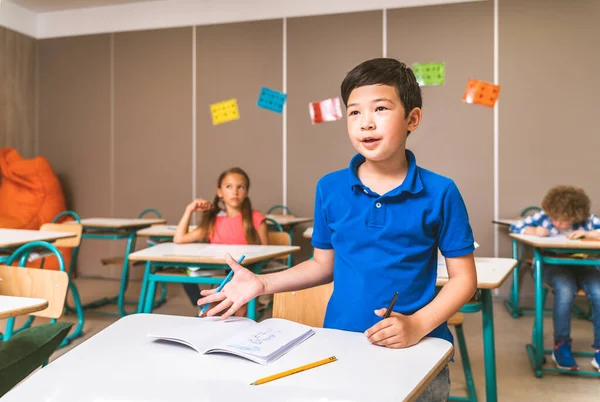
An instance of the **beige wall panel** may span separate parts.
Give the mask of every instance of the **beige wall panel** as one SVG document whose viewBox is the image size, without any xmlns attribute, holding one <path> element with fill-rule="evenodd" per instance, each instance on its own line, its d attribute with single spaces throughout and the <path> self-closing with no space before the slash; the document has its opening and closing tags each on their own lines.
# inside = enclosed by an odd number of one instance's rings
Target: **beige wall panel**
<svg viewBox="0 0 600 402">
<path fill-rule="evenodd" d="M 292 18 L 287 21 L 288 83 L 288 146 L 287 150 L 288 166 L 288 205 L 296 215 L 313 217 L 316 182 L 327 173 L 347 167 L 355 152 L 348 137 L 345 116 L 341 121 L 311 125 L 308 103 L 340 96 L 340 85 L 347 72 L 363 61 L 382 56 L 382 11 L 312 17 Z M 310 242 L 305 242 L 300 244 L 306 250 Z M 345 115 L 345 109 L 342 104 L 342 114 Z M 299 231 L 295 236 L 300 239 Z"/>
<path fill-rule="evenodd" d="M 84 218 L 110 216 L 111 195 L 110 168 L 111 151 L 110 146 L 110 37 L 109 34 L 58 39 L 39 40 L 39 154 L 48 158 L 59 177 L 64 188 L 68 207 L 76 211 Z M 99 259 L 109 255 L 109 241 L 84 240 L 80 253 L 78 270 L 81 275 L 105 275 L 106 269 L 100 266 Z"/>
<path fill-rule="evenodd" d="M 192 125 L 193 121 L 192 106 L 192 81 L 193 29 L 185 28 L 120 33 L 115 35 L 114 72 L 115 96 L 114 100 L 115 136 L 115 215 L 121 217 L 135 217 L 145 208 L 156 208 L 172 225 L 177 222 L 185 206 L 192 198 Z"/>
<path fill-rule="evenodd" d="M 35 156 L 36 145 L 35 130 L 35 98 L 36 40 L 0 26 L 0 147 L 14 147 L 24 158 L 31 158 Z"/>
<path fill-rule="evenodd" d="M 415 152 L 419 165 L 453 179 L 458 186 L 466 203 L 475 238 L 481 245 L 476 254 L 482 256 L 493 256 L 493 228 L 490 222 L 493 217 L 493 109 L 482 106 L 463 103 L 462 98 L 468 78 L 474 78 L 486 81 L 493 81 L 493 2 L 478 2 L 461 4 L 388 10 L 388 56 L 397 58 L 408 64 L 445 61 L 446 72 L 445 85 L 423 88 L 423 121 L 419 128 L 409 136 L 407 147 Z"/>
<path fill-rule="evenodd" d="M 251 180 L 250 197 L 254 208 L 265 213 L 269 207 L 282 202 L 282 115 L 255 106 L 262 86 L 282 92 L 283 34 L 282 20 L 262 21 L 197 27 L 197 195 L 212 200 L 216 193 L 216 184 L 219 174 L 225 169 L 236 166 L 240 167 L 248 173 Z M 213 126 L 209 105 L 233 98 L 237 99 L 241 119 Z"/>
</svg>

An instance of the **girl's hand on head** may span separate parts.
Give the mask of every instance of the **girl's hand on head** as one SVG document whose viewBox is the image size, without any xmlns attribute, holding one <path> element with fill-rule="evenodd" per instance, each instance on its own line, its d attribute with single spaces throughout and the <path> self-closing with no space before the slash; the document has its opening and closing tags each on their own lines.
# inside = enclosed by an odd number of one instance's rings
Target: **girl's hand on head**
<svg viewBox="0 0 600 402">
<path fill-rule="evenodd" d="M 588 231 L 587 233 L 585 230 L 577 230 L 568 234 L 567 237 L 569 239 L 579 239 L 587 236 Z"/>
<path fill-rule="evenodd" d="M 211 204 L 208 200 L 201 198 L 197 198 L 188 205 L 188 210 L 192 212 L 200 211 L 201 212 L 207 211 L 211 209 Z"/>
<path fill-rule="evenodd" d="M 549 230 L 543 227 L 539 226 L 540 227 L 536 227 L 535 231 L 535 235 L 539 237 L 545 237 L 549 236 Z"/>
<path fill-rule="evenodd" d="M 421 334 L 420 327 L 413 316 L 406 316 L 393 311 L 389 317 L 379 322 L 367 330 L 365 334 L 370 342 L 376 345 L 391 348 L 405 348 L 416 344 L 422 339 L 425 334 Z M 375 314 L 381 317 L 385 316 L 386 308 L 382 308 L 375 311 Z"/>
<path fill-rule="evenodd" d="M 234 272 L 232 280 L 225 285 L 219 293 L 215 293 L 216 289 L 205 290 L 201 291 L 202 298 L 198 300 L 197 304 L 201 306 L 205 304 L 219 302 L 216 306 L 211 308 L 206 312 L 206 316 L 213 316 L 227 309 L 229 309 L 221 316 L 224 319 L 230 316 L 252 299 L 264 293 L 266 287 L 266 283 L 263 276 L 257 275 L 240 265 L 228 254 L 225 257 L 227 263 Z"/>
</svg>

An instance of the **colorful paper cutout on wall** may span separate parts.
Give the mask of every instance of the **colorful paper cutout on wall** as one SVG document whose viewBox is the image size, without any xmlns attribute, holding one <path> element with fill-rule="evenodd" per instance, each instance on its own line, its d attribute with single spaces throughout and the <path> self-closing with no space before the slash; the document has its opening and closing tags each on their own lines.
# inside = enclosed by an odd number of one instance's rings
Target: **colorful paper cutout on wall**
<svg viewBox="0 0 600 402">
<path fill-rule="evenodd" d="M 313 124 L 318 124 L 324 122 L 340 120 L 342 118 L 341 101 L 339 97 L 331 98 L 319 102 L 315 102 L 309 103 L 309 108 L 311 120 Z"/>
<path fill-rule="evenodd" d="M 417 63 L 412 65 L 412 69 L 420 86 L 436 86 L 443 85 L 445 81 L 445 64 L 442 62 L 436 62 L 432 63 Z"/>
<path fill-rule="evenodd" d="M 463 101 L 467 103 L 478 104 L 490 107 L 494 107 L 495 104 L 500 92 L 501 86 L 486 82 L 473 79 L 469 79 L 466 90 L 463 97 Z"/>
<path fill-rule="evenodd" d="M 257 104 L 257 106 L 278 113 L 282 113 L 287 94 L 283 93 L 264 87 L 262 87 Z"/>
<path fill-rule="evenodd" d="M 230 99 L 225 101 L 224 101 L 210 105 L 211 112 L 213 125 L 216 125 L 235 120 L 239 120 L 239 114 L 238 107 L 236 99 Z"/>
</svg>

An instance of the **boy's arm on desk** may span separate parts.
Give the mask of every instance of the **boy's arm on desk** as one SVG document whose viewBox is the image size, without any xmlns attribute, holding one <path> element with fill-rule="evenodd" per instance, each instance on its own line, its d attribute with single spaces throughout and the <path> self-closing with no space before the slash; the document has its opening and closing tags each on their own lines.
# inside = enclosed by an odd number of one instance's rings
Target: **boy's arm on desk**
<svg viewBox="0 0 600 402">
<path fill-rule="evenodd" d="M 441 324 L 445 322 L 473 297 L 477 289 L 477 276 L 473 253 L 459 257 L 445 259 L 448 272 L 449 280 L 442 288 L 438 294 L 430 303 L 414 314 L 423 327 L 424 336 Z"/>
<path fill-rule="evenodd" d="M 475 266 L 473 253 L 465 256 L 453 258 L 446 258 L 449 280 L 436 297 L 427 305 L 412 315 L 403 315 L 392 311 L 390 318 L 383 319 L 367 330 L 365 334 L 371 342 L 377 345 L 393 348 L 404 348 L 414 345 L 438 326 L 445 322 L 465 304 L 475 293 L 477 285 Z M 383 317 L 386 309 L 376 310 L 376 314 Z"/>
</svg>

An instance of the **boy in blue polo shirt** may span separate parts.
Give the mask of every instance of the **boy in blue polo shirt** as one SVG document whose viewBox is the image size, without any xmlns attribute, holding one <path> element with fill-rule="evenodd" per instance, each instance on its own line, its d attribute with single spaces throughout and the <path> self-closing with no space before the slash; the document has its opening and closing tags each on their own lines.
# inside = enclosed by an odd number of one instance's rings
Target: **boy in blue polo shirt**
<svg viewBox="0 0 600 402">
<path fill-rule="evenodd" d="M 399 61 L 385 57 L 364 62 L 348 73 L 341 85 L 342 98 L 347 108 L 347 124 L 350 141 L 358 153 L 353 157 L 348 168 L 328 174 L 319 180 L 316 191 L 313 238 L 314 258 L 282 272 L 265 275 L 256 275 L 240 266 L 228 255 L 227 262 L 235 272 L 233 280 L 218 293 L 207 289 L 197 304 L 220 302 L 208 312 L 209 317 L 226 309 L 224 319 L 257 295 L 297 290 L 334 281 L 334 290 L 327 308 L 324 327 L 361 332 L 374 344 L 392 348 L 403 348 L 416 344 L 427 335 L 453 341 L 446 321 L 472 297 L 476 290 L 476 274 L 473 256 L 474 241 L 465 205 L 457 187 L 452 180 L 418 167 L 414 154 L 405 148 L 407 136 L 417 128 L 422 118 L 420 89 L 412 71 Z M 450 388 L 447 367 L 425 391 L 418 401 L 447 400 Z M 435 292 L 438 248 L 445 258 L 450 279 L 436 296 Z M 381 320 L 395 291 L 400 293 L 390 318 Z"/>
</svg>

